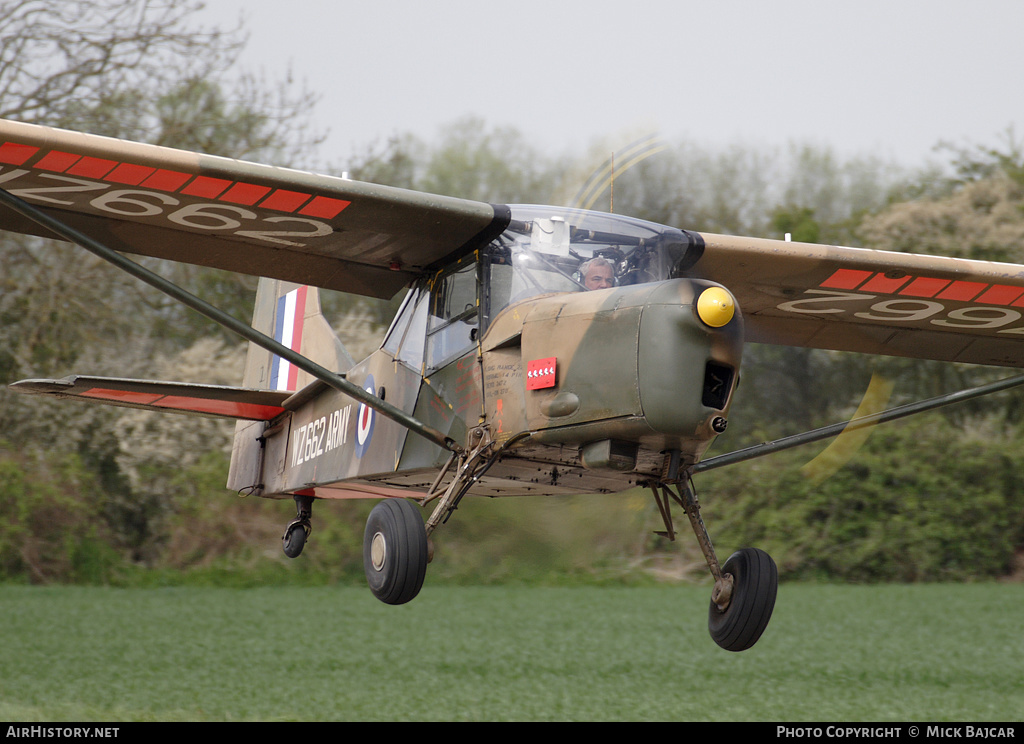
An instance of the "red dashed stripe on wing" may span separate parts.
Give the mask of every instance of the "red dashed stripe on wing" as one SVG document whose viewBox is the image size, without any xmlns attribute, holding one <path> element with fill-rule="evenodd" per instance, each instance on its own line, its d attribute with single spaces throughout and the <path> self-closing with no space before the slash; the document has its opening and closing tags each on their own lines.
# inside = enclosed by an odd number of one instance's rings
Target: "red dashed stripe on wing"
<svg viewBox="0 0 1024 744">
<path fill-rule="evenodd" d="M 37 147 L 9 141 L 0 144 L 0 164 L 31 167 L 49 172 L 78 176 L 124 185 L 131 185 L 239 205 L 254 206 L 284 213 L 297 213 L 304 216 L 332 219 L 342 212 L 351 202 L 342 199 L 222 179 L 80 155 L 56 150 L 44 151 Z"/>
<path fill-rule="evenodd" d="M 852 290 L 874 294 L 885 294 L 913 298 L 923 298 L 969 302 L 998 306 L 1024 307 L 1024 287 L 911 275 L 890 276 L 885 273 L 851 269 L 838 269 L 818 286 L 829 289 Z"/>
</svg>

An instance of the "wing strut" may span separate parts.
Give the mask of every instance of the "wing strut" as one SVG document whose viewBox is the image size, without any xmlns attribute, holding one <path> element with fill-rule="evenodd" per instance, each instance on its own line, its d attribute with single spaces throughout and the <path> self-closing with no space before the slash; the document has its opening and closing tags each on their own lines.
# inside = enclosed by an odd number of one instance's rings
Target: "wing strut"
<svg viewBox="0 0 1024 744">
<path fill-rule="evenodd" d="M 692 469 L 693 474 L 753 459 L 787 449 L 836 436 L 848 429 L 854 430 L 910 416 L 944 406 L 1007 390 L 1024 384 L 1024 375 L 1019 375 L 976 387 L 912 403 L 806 432 L 753 446 L 720 456 L 709 458 L 698 463 Z"/>
<path fill-rule="evenodd" d="M 437 430 L 408 415 L 396 407 L 367 392 L 344 377 L 323 367 L 178 286 L 93 239 L 68 226 L 1 188 L 0 201 L 22 215 L 98 256 L 228 329 L 281 357 L 333 388 L 365 404 L 390 419 L 438 445 L 453 452 L 461 451 L 461 447 L 453 440 Z"/>
</svg>

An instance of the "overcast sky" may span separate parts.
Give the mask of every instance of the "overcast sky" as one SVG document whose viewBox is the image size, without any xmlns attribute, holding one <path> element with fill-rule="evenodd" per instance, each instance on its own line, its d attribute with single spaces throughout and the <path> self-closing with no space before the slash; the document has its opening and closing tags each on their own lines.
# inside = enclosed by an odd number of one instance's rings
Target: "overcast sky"
<svg viewBox="0 0 1024 744">
<path fill-rule="evenodd" d="M 841 154 L 873 153 L 912 165 L 923 163 L 938 141 L 997 145 L 1012 125 L 1024 136 L 1024 1 L 1020 0 L 748 0 L 505 0 L 434 0 L 430 2 L 407 0 L 210 0 L 200 19 L 226 25 L 242 14 L 251 39 L 242 63 L 275 79 L 290 70 L 320 95 L 317 126 L 330 132 L 323 158 L 342 168 L 349 154 L 395 133 L 412 132 L 429 141 L 457 118 L 475 114 L 492 126 L 515 126 L 536 146 L 557 153 L 578 149 L 602 137 L 627 139 L 654 130 L 672 141 L 682 138 L 714 146 L 732 143 L 775 146 L 797 141 L 833 146 Z"/>
</svg>

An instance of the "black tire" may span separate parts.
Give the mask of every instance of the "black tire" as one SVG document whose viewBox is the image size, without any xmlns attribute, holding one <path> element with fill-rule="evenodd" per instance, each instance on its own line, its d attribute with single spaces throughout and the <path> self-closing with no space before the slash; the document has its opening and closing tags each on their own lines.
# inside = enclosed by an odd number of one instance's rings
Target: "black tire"
<svg viewBox="0 0 1024 744">
<path fill-rule="evenodd" d="M 744 548 L 733 554 L 722 567 L 722 574 L 732 574 L 734 582 L 731 600 L 725 611 L 719 610 L 714 601 L 710 603 L 708 624 L 711 637 L 723 649 L 736 652 L 748 649 L 756 643 L 768 625 L 775 603 L 778 585 L 778 572 L 775 563 L 767 553 L 755 548 Z"/>
<path fill-rule="evenodd" d="M 396 605 L 408 602 L 418 594 L 423 585 L 428 561 L 428 543 L 423 519 L 418 509 L 411 503 L 403 499 L 386 499 L 376 505 L 369 515 L 364 534 L 363 554 L 365 575 L 371 590 L 376 597 L 387 604 Z"/>
<path fill-rule="evenodd" d="M 300 524 L 295 524 L 288 529 L 283 539 L 283 550 L 286 556 L 293 559 L 299 556 L 303 550 L 307 535 L 305 528 Z"/>
</svg>

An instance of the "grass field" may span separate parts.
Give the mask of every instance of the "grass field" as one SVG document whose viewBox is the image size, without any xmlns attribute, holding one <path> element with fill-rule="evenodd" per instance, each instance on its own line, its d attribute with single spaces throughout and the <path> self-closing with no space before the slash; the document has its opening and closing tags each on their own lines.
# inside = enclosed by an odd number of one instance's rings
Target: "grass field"
<svg viewBox="0 0 1024 744">
<path fill-rule="evenodd" d="M 405 607 L 385 607 L 361 587 L 224 589 L 206 588 L 131 589 L 0 586 L 0 721 L 434 720 L 872 721 L 1024 721 L 1024 584 L 879 586 L 782 585 L 773 621 L 757 646 L 738 655 L 717 649 L 706 633 L 708 588 L 486 587 L 429 586 Z"/>
</svg>

